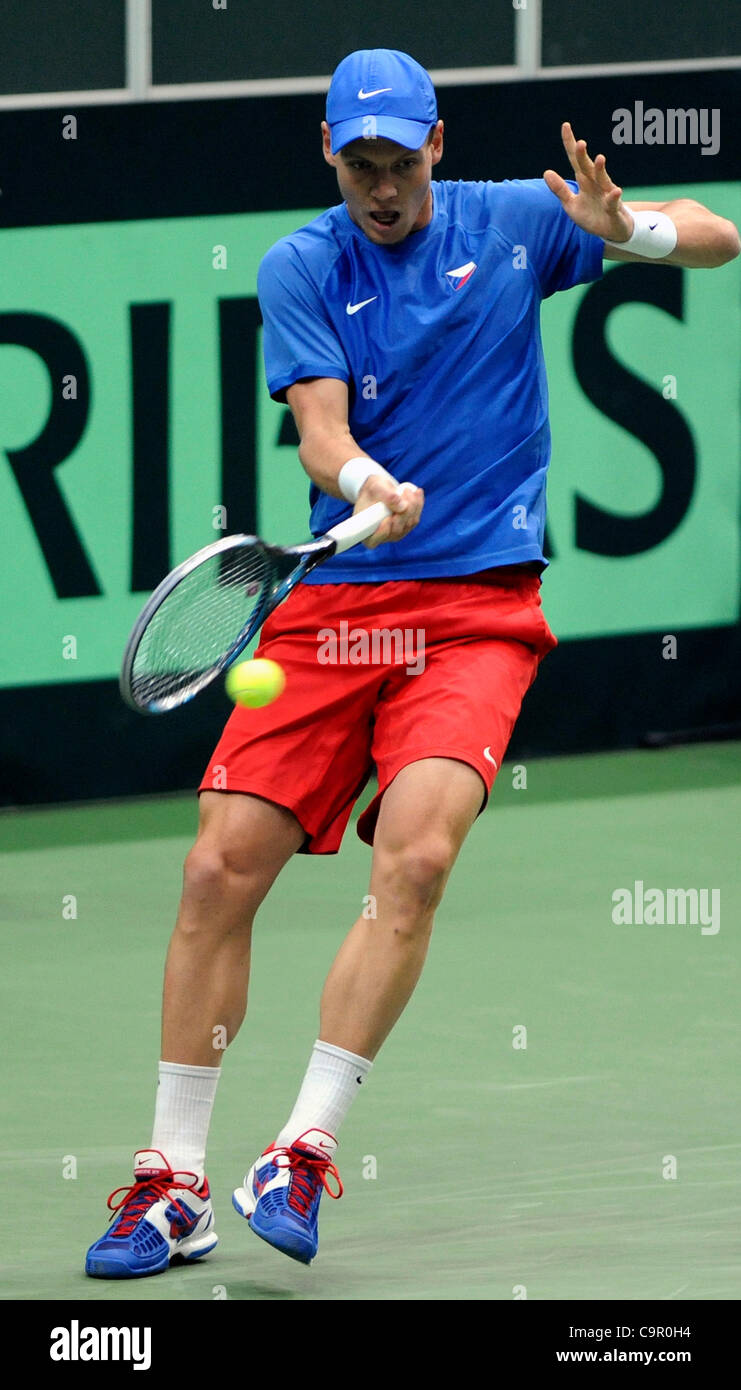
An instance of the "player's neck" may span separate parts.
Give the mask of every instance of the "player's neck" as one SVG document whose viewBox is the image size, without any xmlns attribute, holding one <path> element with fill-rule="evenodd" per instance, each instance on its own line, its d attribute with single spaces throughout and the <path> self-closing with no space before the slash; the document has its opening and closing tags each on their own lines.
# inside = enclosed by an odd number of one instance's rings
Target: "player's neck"
<svg viewBox="0 0 741 1390">
<path fill-rule="evenodd" d="M 432 219 L 433 213 L 433 197 L 431 188 L 429 188 L 424 202 L 417 219 L 410 230 L 410 234 L 422 230 L 428 225 Z"/>
</svg>

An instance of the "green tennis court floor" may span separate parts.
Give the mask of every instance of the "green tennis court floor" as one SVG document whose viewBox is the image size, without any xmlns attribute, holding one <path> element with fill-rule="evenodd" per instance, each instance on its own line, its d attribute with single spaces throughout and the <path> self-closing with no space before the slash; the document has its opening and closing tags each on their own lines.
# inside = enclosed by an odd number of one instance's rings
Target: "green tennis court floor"
<svg viewBox="0 0 741 1390">
<path fill-rule="evenodd" d="M 0 815 L 6 1028 L 2 1152 L 5 1268 L 2 1296 L 9 1299 L 242 1300 L 721 1300 L 741 1297 L 738 1083 L 741 744 L 723 744 L 528 763 L 527 788 L 515 789 L 512 764 L 504 766 L 490 805 L 463 850 L 438 916 L 427 971 L 342 1130 L 338 1161 L 346 1196 L 322 1204 L 319 1257 L 310 1269 L 294 1264 L 255 1239 L 231 1208 L 231 1190 L 289 1113 L 317 1028 L 317 1000 L 328 965 L 367 888 L 369 853 L 350 829 L 339 858 L 293 859 L 258 918 L 248 1022 L 226 1055 L 210 1137 L 209 1166 L 220 1246 L 202 1263 L 142 1281 L 93 1281 L 83 1276 L 84 1251 L 106 1226 L 108 1192 L 131 1181 L 131 1153 L 150 1143 L 158 1044 L 162 965 L 197 812 L 192 796 Z M 692 889 L 720 894 L 715 923 L 614 923 L 613 892 L 651 890 Z M 64 901 L 75 895 L 77 917 L 63 917 Z"/>
</svg>

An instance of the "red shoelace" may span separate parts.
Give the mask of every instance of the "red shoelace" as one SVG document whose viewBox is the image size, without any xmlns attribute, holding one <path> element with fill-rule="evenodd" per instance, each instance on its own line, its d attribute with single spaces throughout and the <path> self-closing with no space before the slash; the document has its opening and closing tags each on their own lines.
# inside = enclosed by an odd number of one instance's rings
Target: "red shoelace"
<svg viewBox="0 0 741 1390">
<path fill-rule="evenodd" d="M 289 1191 L 288 1204 L 304 1218 L 308 1217 L 319 1183 L 333 1200 L 339 1199 L 343 1194 L 344 1189 L 338 1170 L 331 1160 L 312 1157 L 298 1154 L 289 1149 L 283 1148 L 274 1151 L 271 1157 L 276 1158 L 280 1155 L 286 1156 L 289 1160 L 287 1164 L 281 1164 L 276 1166 L 290 1168 L 292 1172 Z M 339 1190 L 333 1191 L 327 1177 L 335 1178 Z"/>
<path fill-rule="evenodd" d="M 116 1238 L 129 1236 L 140 1219 L 153 1202 L 166 1197 L 172 1204 L 185 1223 L 190 1219 L 177 1200 L 170 1195 L 169 1190 L 173 1183 L 174 1173 L 169 1170 L 159 1176 L 138 1179 L 132 1185 L 120 1187 L 109 1195 L 107 1204 L 114 1215 L 123 1208 L 126 1209 L 119 1226 L 113 1234 Z M 113 1200 L 120 1191 L 126 1194 L 119 1202 L 114 1204 Z"/>
</svg>

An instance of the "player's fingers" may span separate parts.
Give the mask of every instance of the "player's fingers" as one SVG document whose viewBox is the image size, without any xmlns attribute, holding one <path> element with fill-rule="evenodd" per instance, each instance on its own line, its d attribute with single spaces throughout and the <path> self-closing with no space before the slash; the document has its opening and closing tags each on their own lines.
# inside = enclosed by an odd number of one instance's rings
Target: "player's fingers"
<svg viewBox="0 0 741 1390">
<path fill-rule="evenodd" d="M 591 180 L 595 178 L 595 166 L 588 152 L 586 141 L 582 139 L 576 140 L 572 134 L 568 141 L 563 141 L 569 155 L 570 161 L 579 181 L 586 180 Z"/>
<path fill-rule="evenodd" d="M 356 514 L 378 502 L 383 502 L 392 514 L 399 506 L 405 509 L 406 501 L 402 499 L 398 483 L 389 474 L 371 474 L 366 480 L 360 490 L 353 510 Z M 370 550 L 391 539 L 391 517 L 384 520 L 373 534 L 363 544 Z"/>
<path fill-rule="evenodd" d="M 545 169 L 543 177 L 545 182 L 550 190 L 564 203 L 568 202 L 571 198 L 575 196 L 572 190 L 561 176 L 555 171 L 551 169 Z"/>
<path fill-rule="evenodd" d="M 388 539 L 392 541 L 398 541 L 411 531 L 418 522 L 424 498 L 421 489 L 410 483 L 402 483 L 399 490 L 400 494 L 399 501 L 393 505 L 393 514 L 390 520 Z"/>
<path fill-rule="evenodd" d="M 381 544 L 400 540 L 417 525 L 424 503 L 424 491 L 410 483 L 402 483 L 396 496 L 386 499 L 386 504 L 392 508 L 392 515 L 384 520 L 371 537 L 365 542 L 366 548 L 374 549 Z"/>
<path fill-rule="evenodd" d="M 595 177 L 600 188 L 603 192 L 609 193 L 613 191 L 615 186 L 606 169 L 606 159 L 604 155 L 598 154 L 594 160 Z"/>
<path fill-rule="evenodd" d="M 363 545 L 370 550 L 377 548 L 378 546 L 391 539 L 390 530 L 393 518 L 389 517 L 383 521 L 372 535 L 363 542 Z"/>
<path fill-rule="evenodd" d="M 569 159 L 573 161 L 574 152 L 576 143 L 572 128 L 569 122 L 563 122 L 561 128 L 562 141 Z"/>
<path fill-rule="evenodd" d="M 564 122 L 561 129 L 563 144 L 573 170 L 577 177 L 588 177 L 588 169 L 584 162 L 584 152 L 581 147 L 586 148 L 585 142 L 576 140 L 570 123 Z"/>
<path fill-rule="evenodd" d="M 394 526 L 398 526 L 399 538 L 413 529 L 419 521 L 424 504 L 424 493 L 422 489 L 411 483 L 405 482 L 399 486 L 405 503 L 404 510 L 393 518 Z"/>
<path fill-rule="evenodd" d="M 580 167 L 586 176 L 593 177 L 595 172 L 594 163 L 588 152 L 586 141 L 580 140 L 576 142 L 576 157 Z"/>
<path fill-rule="evenodd" d="M 397 541 L 403 538 L 413 527 L 415 523 L 411 519 L 408 513 L 397 515 L 390 518 L 388 539 L 391 541 Z"/>
<path fill-rule="evenodd" d="M 389 504 L 392 510 L 395 515 L 406 514 L 410 510 L 412 503 L 411 495 L 414 490 L 414 485 L 407 482 L 399 483 L 396 493 L 390 501 Z"/>
<path fill-rule="evenodd" d="M 409 512 L 420 511 L 424 503 L 424 491 L 411 482 L 406 481 L 401 483 L 399 488 L 401 496 L 404 511 Z"/>
<path fill-rule="evenodd" d="M 370 506 L 375 502 L 382 501 L 394 513 L 406 512 L 410 506 L 410 499 L 418 490 L 414 485 L 408 482 L 400 484 L 389 474 L 371 474 L 365 481 L 358 494 L 354 509 L 356 513 Z"/>
</svg>

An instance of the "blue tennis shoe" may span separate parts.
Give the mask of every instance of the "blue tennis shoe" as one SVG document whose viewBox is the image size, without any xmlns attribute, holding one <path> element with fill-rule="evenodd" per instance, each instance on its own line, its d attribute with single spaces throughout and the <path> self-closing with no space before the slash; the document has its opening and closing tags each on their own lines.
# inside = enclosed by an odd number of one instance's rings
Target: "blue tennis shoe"
<svg viewBox="0 0 741 1390">
<path fill-rule="evenodd" d="M 315 1129 L 304 1132 L 288 1147 L 270 1146 L 257 1160 L 245 1178 L 243 1186 L 235 1190 L 232 1200 L 236 1211 L 248 1220 L 251 1228 L 260 1238 L 295 1260 L 309 1265 L 317 1253 L 318 1243 L 317 1221 L 319 1204 L 324 1190 L 335 1200 L 342 1196 L 343 1186 L 333 1159 L 337 1144 L 336 1138 L 324 1131 Z M 337 1190 L 333 1190 L 330 1179 L 335 1179 Z"/>
<path fill-rule="evenodd" d="M 218 1244 L 208 1182 L 191 1172 L 174 1172 L 160 1151 L 140 1151 L 135 1155 L 134 1184 L 116 1189 L 108 1198 L 108 1206 L 117 1216 L 103 1236 L 92 1245 L 87 1254 L 85 1269 L 89 1276 L 102 1278 L 129 1278 L 159 1273 L 167 1270 L 173 1261 L 194 1261 L 209 1253 Z M 113 1202 L 120 1193 L 124 1194 L 120 1201 Z"/>
</svg>

